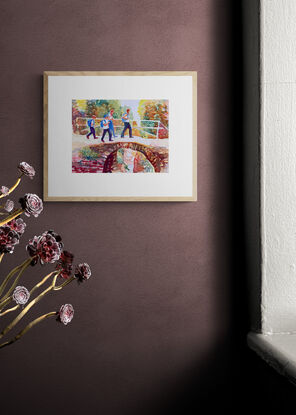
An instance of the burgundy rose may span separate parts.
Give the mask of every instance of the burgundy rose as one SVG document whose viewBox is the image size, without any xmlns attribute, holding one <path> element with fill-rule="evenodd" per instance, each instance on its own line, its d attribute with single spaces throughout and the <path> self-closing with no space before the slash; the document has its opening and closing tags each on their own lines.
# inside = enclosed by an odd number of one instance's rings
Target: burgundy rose
<svg viewBox="0 0 296 415">
<path fill-rule="evenodd" d="M 14 202 L 12 200 L 8 199 L 5 204 L 4 207 L 4 208 L 7 212 L 11 212 L 14 208 Z"/>
<path fill-rule="evenodd" d="M 24 222 L 22 218 L 16 218 L 18 219 L 14 219 L 8 222 L 7 224 L 10 228 L 11 229 L 15 231 L 21 236 L 24 232 L 26 227 L 26 223 Z"/>
<path fill-rule="evenodd" d="M 74 255 L 71 253 L 65 250 L 61 253 L 61 255 L 56 266 L 56 269 L 61 271 L 60 276 L 65 279 L 71 278 L 70 277 L 72 272 L 73 266 L 72 262 L 73 264 Z"/>
<path fill-rule="evenodd" d="M 82 264 L 77 265 L 75 271 L 75 277 L 81 282 L 82 282 L 89 279 L 91 275 L 91 271 L 90 266 L 86 263 L 80 263 Z"/>
<path fill-rule="evenodd" d="M 32 180 L 35 175 L 35 170 L 32 166 L 25 162 L 21 162 L 18 166 L 19 171 L 23 174 L 29 177 L 31 178 Z"/>
<path fill-rule="evenodd" d="M 38 261 L 38 250 L 37 248 L 39 240 L 42 237 L 40 236 L 34 236 L 33 239 L 30 239 L 27 246 L 26 245 L 26 249 L 29 254 L 33 259 L 31 263 L 31 265 L 35 265 Z"/>
<path fill-rule="evenodd" d="M 15 245 L 19 244 L 19 239 L 20 237 L 18 233 L 10 228 L 9 226 L 5 225 L 1 227 L 0 228 L 0 254 L 5 253 L 13 253 Z"/>
<path fill-rule="evenodd" d="M 74 314 L 74 309 L 72 305 L 70 304 L 65 304 L 61 306 L 59 313 L 59 319 L 62 323 L 66 325 L 72 321 Z"/>
<path fill-rule="evenodd" d="M 62 250 L 63 245 L 61 242 L 61 237 L 53 231 L 48 231 L 39 236 L 34 236 L 34 238 L 30 240 L 26 248 L 30 256 L 34 258 L 30 264 L 35 265 L 38 261 L 39 258 L 41 264 L 52 263 L 56 262 L 60 258 Z"/>
<path fill-rule="evenodd" d="M 30 295 L 29 291 L 24 287 L 22 286 L 17 286 L 14 291 L 13 294 L 13 299 L 17 304 L 22 305 L 26 304 L 28 302 Z"/>
<path fill-rule="evenodd" d="M 42 212 L 43 208 L 43 203 L 41 199 L 35 194 L 28 193 L 24 195 L 24 197 L 19 200 L 21 206 L 24 211 L 25 215 L 28 216 L 33 215 L 34 217 L 38 217 L 38 215 Z"/>
<path fill-rule="evenodd" d="M 0 189 L 0 195 L 2 195 L 7 196 L 9 193 L 9 188 L 5 186 L 1 186 Z"/>
</svg>

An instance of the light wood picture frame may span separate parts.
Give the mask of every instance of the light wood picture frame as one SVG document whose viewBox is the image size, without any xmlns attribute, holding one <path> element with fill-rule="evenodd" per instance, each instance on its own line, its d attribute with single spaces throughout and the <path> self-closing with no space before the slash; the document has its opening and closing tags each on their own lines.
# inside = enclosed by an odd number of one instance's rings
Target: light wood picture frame
<svg viewBox="0 0 296 415">
<path fill-rule="evenodd" d="M 197 200 L 197 73 L 193 71 L 123 72 L 99 72 L 45 71 L 44 76 L 44 201 L 98 201 L 102 202 L 119 201 L 170 201 L 181 202 Z"/>
</svg>

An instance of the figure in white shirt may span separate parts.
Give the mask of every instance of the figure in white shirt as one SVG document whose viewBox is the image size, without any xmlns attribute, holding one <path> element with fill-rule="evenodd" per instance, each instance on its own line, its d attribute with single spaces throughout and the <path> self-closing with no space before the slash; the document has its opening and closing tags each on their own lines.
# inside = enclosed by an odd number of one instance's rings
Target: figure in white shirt
<svg viewBox="0 0 296 415">
<path fill-rule="evenodd" d="M 122 120 L 124 124 L 124 128 L 121 134 L 121 138 L 123 138 L 126 130 L 129 129 L 129 138 L 133 138 L 132 133 L 132 128 L 130 124 L 130 119 L 129 117 L 130 109 L 127 109 L 125 113 L 123 114 L 122 119 Z"/>
</svg>

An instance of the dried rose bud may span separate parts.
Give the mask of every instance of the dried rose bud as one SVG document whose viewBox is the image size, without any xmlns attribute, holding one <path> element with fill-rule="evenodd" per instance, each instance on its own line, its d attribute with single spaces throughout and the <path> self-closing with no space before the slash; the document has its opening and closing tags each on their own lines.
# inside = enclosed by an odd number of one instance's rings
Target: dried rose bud
<svg viewBox="0 0 296 415">
<path fill-rule="evenodd" d="M 0 254 L 5 253 L 13 253 L 15 247 L 19 242 L 20 235 L 15 231 L 10 228 L 9 226 L 5 225 L 1 227 L 0 228 Z"/>
<path fill-rule="evenodd" d="M 73 264 L 74 255 L 71 253 L 65 250 L 61 253 L 61 254 L 60 258 L 56 266 L 56 269 L 60 271 L 60 276 L 65 279 L 66 279 L 70 278 L 72 271 L 73 267 L 72 262 Z"/>
<path fill-rule="evenodd" d="M 52 263 L 56 262 L 60 258 L 62 250 L 63 245 L 61 242 L 61 237 L 53 231 L 48 231 L 39 236 L 34 236 L 34 238 L 30 240 L 26 248 L 29 254 L 33 259 L 31 264 L 34 265 L 38 262 L 38 258 L 41 264 Z"/>
<path fill-rule="evenodd" d="M 8 199 L 5 204 L 4 207 L 4 208 L 7 212 L 11 212 L 14 208 L 14 202 L 12 200 Z"/>
<path fill-rule="evenodd" d="M 25 162 L 21 162 L 18 166 L 19 171 L 23 174 L 29 177 L 31 178 L 32 180 L 35 175 L 35 170 L 32 166 Z"/>
<path fill-rule="evenodd" d="M 77 265 L 75 271 L 75 277 L 81 282 L 82 282 L 89 279 L 91 275 L 91 271 L 90 266 L 86 263 L 80 263 L 82 264 Z"/>
<path fill-rule="evenodd" d="M 24 222 L 22 218 L 16 218 L 18 219 L 14 219 L 8 222 L 7 224 L 10 228 L 11 229 L 15 231 L 21 236 L 24 232 L 26 227 L 26 223 Z"/>
<path fill-rule="evenodd" d="M 26 304 L 28 301 L 30 297 L 30 294 L 26 287 L 21 286 L 17 286 L 14 291 L 13 294 L 13 299 L 17 304 L 22 305 Z"/>
<path fill-rule="evenodd" d="M 9 188 L 5 186 L 1 186 L 0 189 L 0 195 L 2 195 L 7 196 L 9 193 Z"/>
<path fill-rule="evenodd" d="M 43 209 L 43 203 L 41 199 L 35 194 L 28 193 L 24 195 L 24 197 L 19 200 L 21 206 L 24 211 L 25 215 L 28 216 L 32 215 L 37 218 L 42 211 Z"/>
<path fill-rule="evenodd" d="M 74 309 L 72 305 L 70 304 L 65 304 L 61 306 L 59 313 L 59 320 L 65 325 L 66 325 L 72 321 L 74 314 Z"/>
</svg>

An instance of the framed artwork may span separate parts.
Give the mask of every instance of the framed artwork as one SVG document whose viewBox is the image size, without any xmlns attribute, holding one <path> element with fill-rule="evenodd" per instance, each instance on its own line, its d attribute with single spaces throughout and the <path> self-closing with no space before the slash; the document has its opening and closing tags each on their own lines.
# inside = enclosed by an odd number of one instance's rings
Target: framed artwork
<svg viewBox="0 0 296 415">
<path fill-rule="evenodd" d="M 44 201 L 197 201 L 197 72 L 51 72 L 44 72 Z"/>
</svg>

